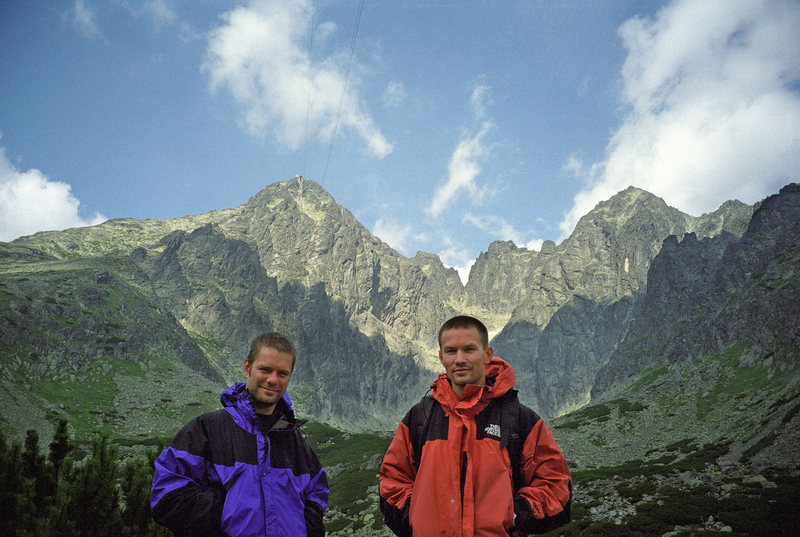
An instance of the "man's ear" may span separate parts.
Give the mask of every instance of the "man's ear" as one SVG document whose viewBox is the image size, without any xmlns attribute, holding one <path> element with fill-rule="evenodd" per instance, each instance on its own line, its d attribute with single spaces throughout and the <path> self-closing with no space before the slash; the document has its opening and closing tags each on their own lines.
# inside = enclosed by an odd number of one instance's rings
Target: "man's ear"
<svg viewBox="0 0 800 537">
<path fill-rule="evenodd" d="M 493 356 L 493 350 L 490 346 L 486 348 L 486 358 L 485 362 L 487 365 Z"/>
<path fill-rule="evenodd" d="M 250 363 L 245 359 L 243 366 L 243 372 L 245 379 L 249 378 L 250 368 Z"/>
</svg>

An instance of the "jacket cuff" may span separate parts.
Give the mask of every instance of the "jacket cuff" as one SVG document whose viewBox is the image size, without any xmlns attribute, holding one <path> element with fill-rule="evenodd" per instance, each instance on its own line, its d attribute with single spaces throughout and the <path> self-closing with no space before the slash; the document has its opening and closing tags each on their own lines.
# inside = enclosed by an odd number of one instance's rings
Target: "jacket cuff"
<svg viewBox="0 0 800 537">
<path fill-rule="evenodd" d="M 306 526 L 306 533 L 307 537 L 324 537 L 325 533 L 323 518 L 324 510 L 320 505 L 313 501 L 307 500 L 304 506 L 304 515 Z"/>
<path fill-rule="evenodd" d="M 514 510 L 515 516 L 514 525 L 514 529 L 518 531 L 520 535 L 527 535 L 531 533 L 538 534 L 549 532 L 571 521 L 571 488 L 570 486 L 570 499 L 560 512 L 552 516 L 546 516 L 543 518 L 535 518 L 532 511 L 529 503 L 526 499 L 519 497 L 514 499 Z"/>
<path fill-rule="evenodd" d="M 387 526 L 399 537 L 413 537 L 413 533 L 410 524 L 409 516 L 411 499 L 408 499 L 402 511 L 381 497 L 380 502 L 381 509 L 384 515 L 384 520 Z"/>
</svg>

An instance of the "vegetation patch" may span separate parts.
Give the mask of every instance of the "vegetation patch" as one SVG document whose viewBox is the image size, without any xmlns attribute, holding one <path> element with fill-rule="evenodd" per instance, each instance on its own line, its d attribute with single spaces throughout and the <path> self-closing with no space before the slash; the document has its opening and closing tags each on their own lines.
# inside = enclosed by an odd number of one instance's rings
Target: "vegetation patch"
<svg viewBox="0 0 800 537">
<path fill-rule="evenodd" d="M 341 464 L 361 464 L 377 453 L 383 455 L 392 439 L 388 437 L 369 433 L 360 433 L 354 434 L 344 433 L 324 424 L 310 423 L 303 427 L 303 431 L 307 434 L 309 443 L 318 455 L 325 466 L 333 466 Z"/>
<path fill-rule="evenodd" d="M 72 424 L 78 437 L 87 438 L 94 432 L 110 434 L 112 430 L 113 420 L 117 418 L 113 410 L 113 403 L 116 392 L 116 387 L 109 375 L 81 375 L 75 382 L 58 382 L 45 378 L 39 380 L 35 388 L 36 393 L 61 409 L 73 419 Z"/>
<path fill-rule="evenodd" d="M 653 384 L 656 380 L 669 373 L 669 369 L 667 365 L 663 364 L 657 364 L 647 368 L 640 373 L 637 380 L 630 384 L 626 389 L 626 393 L 638 393 L 643 389 Z"/>
<path fill-rule="evenodd" d="M 656 494 L 658 491 L 658 485 L 653 481 L 645 479 L 646 480 L 635 482 L 628 482 L 628 481 L 618 484 L 616 487 L 617 492 L 622 496 L 634 502 L 639 502 L 647 495 L 651 496 Z"/>
<path fill-rule="evenodd" d="M 739 367 L 739 358 L 748 346 L 737 344 L 727 349 L 723 355 L 718 355 L 713 358 L 719 363 L 724 374 L 721 378 L 718 378 L 713 388 L 709 392 L 697 395 L 697 419 L 704 419 L 718 404 L 720 398 L 724 396 L 740 396 L 744 394 L 762 393 L 768 390 L 772 385 L 769 372 L 763 367 L 756 365 L 749 367 Z"/>
<path fill-rule="evenodd" d="M 740 458 L 740 461 L 745 462 L 749 461 L 757 454 L 764 449 L 772 445 L 778 437 L 777 433 L 771 432 L 766 435 L 755 444 L 743 452 Z"/>
<path fill-rule="evenodd" d="M 580 509 L 577 504 L 573 509 L 573 521 L 556 532 L 563 537 L 587 536 L 646 537 L 653 535 L 727 537 L 794 536 L 800 520 L 800 514 L 794 505 L 800 490 L 800 481 L 785 470 L 769 474 L 763 480 L 744 480 L 740 478 L 729 478 L 715 484 L 677 485 L 674 478 L 668 483 L 671 473 L 663 472 L 654 474 L 648 474 L 636 480 L 615 478 L 614 489 L 635 507 L 632 513 L 617 521 L 604 519 L 594 521 L 591 513 Z M 584 487 L 594 490 L 602 490 L 603 485 L 585 483 Z M 614 475 L 621 476 L 627 472 L 622 470 Z"/>
<path fill-rule="evenodd" d="M 642 404 L 638 402 L 631 402 L 625 399 L 621 399 L 608 400 L 608 404 L 616 405 L 618 408 L 621 414 L 632 412 L 639 412 L 647 408 Z"/>
<path fill-rule="evenodd" d="M 346 470 L 330 479 L 330 501 L 331 505 L 335 505 L 340 511 L 349 515 L 357 515 L 362 508 L 358 502 L 366 497 L 367 484 L 377 484 L 377 470 L 373 469 L 369 470 L 361 470 L 356 468 Z"/>
<path fill-rule="evenodd" d="M 576 429 L 590 422 L 594 422 L 598 423 L 610 420 L 611 408 L 606 404 L 602 403 L 600 404 L 587 406 L 576 411 L 570 414 L 571 420 L 554 426 L 555 429 Z"/>
</svg>

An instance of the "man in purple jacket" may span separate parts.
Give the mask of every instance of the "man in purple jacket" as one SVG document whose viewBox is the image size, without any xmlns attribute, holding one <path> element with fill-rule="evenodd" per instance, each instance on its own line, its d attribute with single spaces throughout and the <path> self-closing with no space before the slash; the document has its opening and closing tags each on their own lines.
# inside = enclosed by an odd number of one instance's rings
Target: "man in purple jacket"
<svg viewBox="0 0 800 537">
<path fill-rule="evenodd" d="M 295 348 L 288 338 L 278 333 L 264 333 L 254 339 L 243 367 L 246 382 L 234 384 L 222 393 L 221 400 L 224 408 L 201 415 L 187 424 L 156 460 L 151 493 L 151 505 L 155 520 L 180 536 L 295 537 L 324 537 L 323 515 L 327 505 L 329 491 L 326 472 L 298 429 L 305 422 L 296 419 L 286 391 L 296 360 Z"/>
</svg>

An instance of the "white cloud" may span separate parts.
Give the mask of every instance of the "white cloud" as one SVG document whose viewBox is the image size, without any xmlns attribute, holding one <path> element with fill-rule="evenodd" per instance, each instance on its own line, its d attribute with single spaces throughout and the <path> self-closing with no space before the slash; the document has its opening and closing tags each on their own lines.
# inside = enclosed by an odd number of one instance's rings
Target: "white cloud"
<svg viewBox="0 0 800 537">
<path fill-rule="evenodd" d="M 89 39 L 101 38 L 102 34 L 97 24 L 94 10 L 83 0 L 76 0 L 69 15 L 70 21 L 83 36 Z"/>
<path fill-rule="evenodd" d="M 573 154 L 568 157 L 568 159 L 562 166 L 562 170 L 578 178 L 585 178 L 587 173 L 584 165 L 582 161 L 576 154 Z"/>
<path fill-rule="evenodd" d="M 501 217 L 494 215 L 483 215 L 479 216 L 468 212 L 463 217 L 462 222 L 471 224 L 495 238 L 492 240 L 511 240 L 516 246 L 525 248 L 529 250 L 540 250 L 543 243 L 543 239 L 536 239 L 526 240 L 523 233 L 519 231 L 511 224 Z"/>
<path fill-rule="evenodd" d="M 517 245 L 525 244 L 523 236 L 514 226 L 501 217 L 493 215 L 487 215 L 477 216 L 468 211 L 461 220 L 465 223 L 469 223 L 499 240 L 510 240 Z"/>
<path fill-rule="evenodd" d="M 412 227 L 409 225 L 400 225 L 393 218 L 386 216 L 382 216 L 375 223 L 372 233 L 394 249 L 408 256 L 409 239 L 412 237 Z"/>
<path fill-rule="evenodd" d="M 538 238 L 536 239 L 531 239 L 522 245 L 528 250 L 540 252 L 545 239 Z"/>
<path fill-rule="evenodd" d="M 253 135 L 271 134 L 282 144 L 291 149 L 299 149 L 308 135 L 328 143 L 338 124 L 339 132 L 353 132 L 363 140 L 370 154 L 381 159 L 392 151 L 392 146 L 374 124 L 359 93 L 358 64 L 353 61 L 344 96 L 342 92 L 348 53 L 317 58 L 309 66 L 308 47 L 308 34 L 314 8 L 310 0 L 287 2 L 276 0 L 253 0 L 248 5 L 235 8 L 222 16 L 224 23 L 211 32 L 203 68 L 209 75 L 212 90 L 227 87 L 244 110 L 243 125 Z M 336 28 L 331 22 L 321 23 L 313 41 L 317 44 Z M 341 115 L 337 116 L 341 99 Z M 323 50 L 322 46 L 315 46 L 315 50 Z"/>
<path fill-rule="evenodd" d="M 800 138 L 800 31 L 800 4 L 791 0 L 712 0 L 706 1 L 678 0 L 662 9 L 653 18 L 634 18 L 623 24 L 619 31 L 628 54 L 622 69 L 623 88 L 622 97 L 628 113 L 606 148 L 606 160 L 587 169 L 571 157 L 564 168 L 590 177 L 586 187 L 574 197 L 574 205 L 561 224 L 562 238 L 570 233 L 578 219 L 598 203 L 632 184 L 662 197 L 667 203 L 695 216 L 713 210 L 728 198 L 753 203 L 797 179 L 800 162 L 797 146 Z"/>
<path fill-rule="evenodd" d="M 71 192 L 71 186 L 65 183 L 51 181 L 38 170 L 32 169 L 21 173 L 6 157 L 4 148 L 0 147 L 0 241 L 10 241 L 21 236 L 32 234 L 39 231 L 63 229 L 98 224 L 107 219 L 103 216 L 97 213 L 88 221 L 83 219 L 78 215 L 79 201 Z"/>
<path fill-rule="evenodd" d="M 471 97 L 471 102 L 473 113 L 478 120 L 481 120 L 485 118 L 487 114 L 487 110 L 493 103 L 490 92 L 489 86 L 482 84 L 477 84 L 473 90 Z"/>
<path fill-rule="evenodd" d="M 487 189 L 479 187 L 475 179 L 481 172 L 481 164 L 491 151 L 483 139 L 493 127 L 492 123 L 487 121 L 483 123 L 479 132 L 473 136 L 460 140 L 448 164 L 448 178 L 446 183 L 437 188 L 430 204 L 426 209 L 427 213 L 435 217 L 440 215 L 460 193 L 465 192 L 480 201 Z"/>
<path fill-rule="evenodd" d="M 177 22 L 177 14 L 172 4 L 169 0 L 148 0 L 142 5 L 141 13 L 158 26 L 167 26 Z"/>
<path fill-rule="evenodd" d="M 394 108 L 399 108 L 405 100 L 406 96 L 407 96 L 405 91 L 404 86 L 401 82 L 392 82 L 388 84 L 383 97 L 384 102 L 387 107 Z"/>
<path fill-rule="evenodd" d="M 466 284 L 468 280 L 470 270 L 476 259 L 470 253 L 468 249 L 455 245 L 449 237 L 443 237 L 444 248 L 439 251 L 438 255 L 444 266 L 454 268 L 458 273 L 462 284 Z"/>
</svg>

